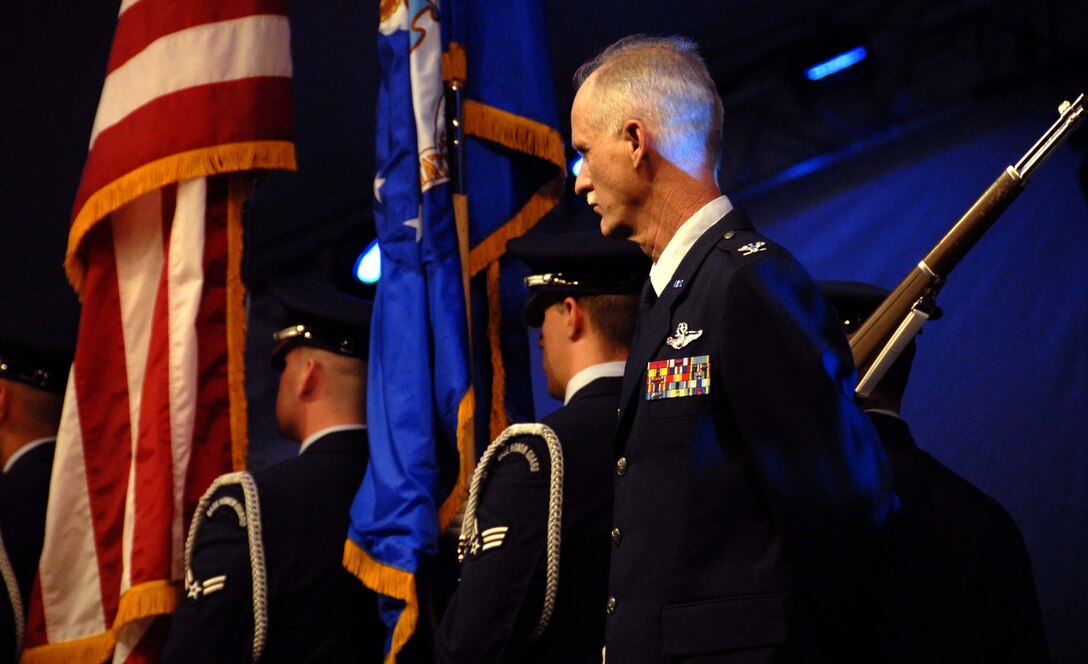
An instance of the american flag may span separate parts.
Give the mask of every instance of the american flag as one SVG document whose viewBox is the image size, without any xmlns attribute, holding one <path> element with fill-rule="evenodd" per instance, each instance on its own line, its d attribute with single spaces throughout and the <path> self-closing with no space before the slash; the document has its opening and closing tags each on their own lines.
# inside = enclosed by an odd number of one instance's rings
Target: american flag
<svg viewBox="0 0 1088 664">
<path fill-rule="evenodd" d="M 241 210 L 251 169 L 295 168 L 291 129 L 291 64 L 286 0 L 221 0 L 217 1 L 123 0 L 83 175 L 76 198 L 65 266 L 83 304 L 78 342 L 57 443 L 42 557 L 29 611 L 23 661 L 146 661 L 156 657 L 152 623 L 177 605 L 186 530 L 199 497 L 218 474 L 244 466 L 246 438 L 243 382 L 244 294 L 239 272 L 242 245 Z"/>
</svg>

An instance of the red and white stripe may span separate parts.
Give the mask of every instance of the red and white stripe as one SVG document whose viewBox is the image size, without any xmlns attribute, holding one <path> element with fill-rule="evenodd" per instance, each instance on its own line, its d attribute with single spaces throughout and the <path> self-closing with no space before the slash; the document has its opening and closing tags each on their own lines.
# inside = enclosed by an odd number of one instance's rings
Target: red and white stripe
<svg viewBox="0 0 1088 664">
<path fill-rule="evenodd" d="M 172 592 L 165 584 L 181 579 L 185 531 L 200 496 L 215 476 L 231 470 L 231 436 L 227 346 L 229 172 L 246 168 L 293 168 L 290 140 L 290 58 L 286 0 L 201 1 L 138 0 L 123 2 L 89 152 L 75 206 L 67 262 L 84 301 L 79 336 L 56 449 L 44 546 L 28 620 L 26 661 L 50 661 L 114 648 L 115 661 L 141 661 L 148 653 L 133 648 L 156 615 L 170 611 L 154 604 Z"/>
<path fill-rule="evenodd" d="M 254 141 L 290 140 L 292 119 L 291 94 L 291 68 L 287 0 L 222 0 L 214 2 L 163 0 L 141 0 L 123 3 L 90 142 L 90 151 L 74 206 L 77 214 L 92 196 L 123 176 L 151 163 L 211 146 Z"/>
</svg>

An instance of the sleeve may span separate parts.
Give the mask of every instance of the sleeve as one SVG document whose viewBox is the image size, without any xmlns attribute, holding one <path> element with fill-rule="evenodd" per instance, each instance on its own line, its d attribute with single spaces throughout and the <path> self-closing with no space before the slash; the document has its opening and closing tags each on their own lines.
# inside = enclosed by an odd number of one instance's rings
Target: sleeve
<svg viewBox="0 0 1088 664">
<path fill-rule="evenodd" d="M 967 629 L 964 638 L 968 652 L 980 654 L 979 660 L 1030 662 L 1049 662 L 1051 658 L 1035 585 L 1030 557 L 1021 532 L 1009 512 L 993 499 L 986 496 L 985 511 L 980 507 L 973 526 L 977 533 L 972 551 L 978 552 L 967 565 L 964 583 L 970 589 L 967 600 Z"/>
<path fill-rule="evenodd" d="M 478 502 L 476 515 L 479 536 L 467 544 L 460 581 L 436 633 L 436 654 L 439 662 L 492 662 L 517 660 L 541 614 L 545 583 L 550 464 L 547 445 L 538 437 L 528 436 L 515 439 L 499 450 L 490 466 Z"/>
<path fill-rule="evenodd" d="M 201 504 L 193 526 L 194 530 L 191 555 L 187 555 L 186 574 L 183 596 L 174 614 L 161 659 L 162 664 L 190 662 L 249 662 L 252 658 L 254 623 L 252 572 L 245 497 L 241 486 L 228 484 L 211 490 Z"/>
<path fill-rule="evenodd" d="M 789 255 L 766 252 L 765 258 L 744 263 L 726 288 L 723 315 L 722 373 L 736 422 L 767 497 L 783 525 L 786 541 L 803 546 L 810 542 L 836 541 L 848 532 L 880 525 L 893 513 L 898 502 L 892 490 L 890 466 L 873 425 L 853 401 L 856 374 L 848 346 L 835 315 L 805 271 Z"/>
<path fill-rule="evenodd" d="M 727 290 L 723 376 L 743 443 L 771 509 L 781 527 L 784 549 L 803 602 L 818 609 L 811 616 L 814 641 L 819 649 L 844 661 L 871 656 L 870 645 L 878 633 L 867 627 L 872 611 L 871 593 L 879 571 L 875 559 L 881 528 L 897 509 L 898 501 L 892 489 L 890 465 L 872 423 L 853 402 L 855 371 L 846 340 L 833 311 L 800 266 L 787 256 L 772 256 L 745 264 Z"/>
</svg>

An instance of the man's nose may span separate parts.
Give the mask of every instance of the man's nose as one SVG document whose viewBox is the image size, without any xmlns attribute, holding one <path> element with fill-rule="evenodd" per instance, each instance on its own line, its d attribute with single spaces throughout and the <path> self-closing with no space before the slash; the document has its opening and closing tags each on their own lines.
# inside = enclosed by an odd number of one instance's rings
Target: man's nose
<svg viewBox="0 0 1088 664">
<path fill-rule="evenodd" d="M 592 188 L 592 184 L 588 174 L 586 165 L 583 163 L 582 167 L 577 176 L 576 177 L 574 188 L 575 194 L 579 196 L 585 196 Z"/>
</svg>

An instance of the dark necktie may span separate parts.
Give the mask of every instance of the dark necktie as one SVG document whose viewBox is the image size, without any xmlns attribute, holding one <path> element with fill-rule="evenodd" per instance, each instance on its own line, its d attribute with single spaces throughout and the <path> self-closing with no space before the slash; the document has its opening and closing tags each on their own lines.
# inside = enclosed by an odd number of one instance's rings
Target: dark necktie
<svg viewBox="0 0 1088 664">
<path fill-rule="evenodd" d="M 654 308 L 654 303 L 657 302 L 657 293 L 654 289 L 654 284 L 647 275 L 646 283 L 642 284 L 642 297 L 639 301 L 639 312 L 648 311 Z"/>
<path fill-rule="evenodd" d="M 640 302 L 639 315 L 640 319 L 648 316 L 650 312 L 657 300 L 658 296 L 649 277 L 647 277 L 641 295 Z"/>
</svg>

